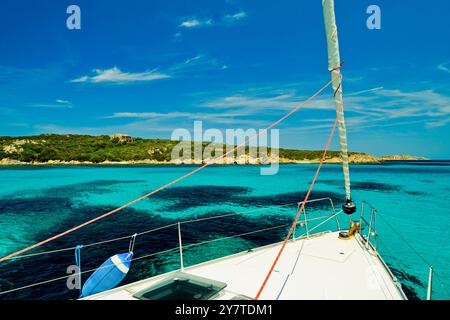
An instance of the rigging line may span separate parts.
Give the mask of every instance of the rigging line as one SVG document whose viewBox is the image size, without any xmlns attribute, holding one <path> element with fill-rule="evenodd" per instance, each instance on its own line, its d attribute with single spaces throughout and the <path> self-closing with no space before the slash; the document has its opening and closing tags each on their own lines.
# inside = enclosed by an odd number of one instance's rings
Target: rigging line
<svg viewBox="0 0 450 320">
<path fill-rule="evenodd" d="M 256 233 L 275 229 L 289 226 L 288 224 L 281 225 L 244 233 L 227 237 L 219 238 L 208 241 L 183 246 L 183 248 L 189 248 L 213 242 L 242 236 Z M 0 292 L 0 296 L 9 293 L 33 287 L 57 281 L 61 280 L 66 279 L 73 276 L 72 274 L 68 275 L 51 279 L 12 289 Z M 179 250 L 178 245 L 177 247 L 160 251 L 159 252 L 147 254 L 142 256 L 131 259 L 130 261 L 134 261 L 143 259 L 163 253 Z M 108 268 L 111 266 L 107 265 L 102 267 L 86 270 L 79 273 L 81 275 L 93 272 L 100 269 Z M 313 228 L 309 231 L 311 231 L 315 229 L 332 218 L 343 212 L 341 211 L 331 216 L 326 220 Z M 299 237 L 300 239 L 303 235 Z"/>
<path fill-rule="evenodd" d="M 382 220 L 402 241 L 406 243 L 409 248 L 422 260 L 428 268 L 432 268 L 432 265 L 408 240 L 400 233 L 384 218 L 382 214 L 378 214 L 378 216 L 380 216 Z M 443 287 L 447 294 L 449 293 L 448 288 L 447 290 L 447 285 L 442 282 L 438 273 L 433 268 L 433 273 L 435 274 L 436 278 L 442 287 Z"/>
<path fill-rule="evenodd" d="M 327 219 L 318 224 L 312 228 L 308 230 L 309 233 L 313 231 L 327 222 L 331 220 L 331 219 L 336 217 L 343 212 L 341 209 L 340 211 L 327 218 Z M 299 239 L 308 234 L 304 233 L 297 237 L 297 239 Z M 311 219 L 307 222 L 312 221 L 312 219 Z"/>
<path fill-rule="evenodd" d="M 184 244 L 183 249 L 202 245 L 223 240 L 230 239 L 243 236 L 262 232 L 272 230 L 279 228 L 287 227 L 290 225 L 288 224 L 282 224 L 284 225 L 279 225 L 266 228 L 254 231 L 247 232 L 239 234 L 214 239 L 196 243 L 185 245 Z"/>
<path fill-rule="evenodd" d="M 246 211 L 236 212 L 228 214 L 211 216 L 212 217 L 201 218 L 192 220 L 188 220 L 180 221 L 180 224 L 185 224 L 207 220 L 222 218 L 232 216 L 242 215 L 250 213 L 255 212 L 266 210 L 273 209 L 272 207 L 268 207 L 264 208 L 260 208 Z M 8 260 L 26 258 L 31 257 L 62 252 L 75 250 L 76 246 L 65 248 L 34 253 L 21 255 L 5 259 Z M 131 238 L 135 234 L 124 236 L 101 241 L 87 244 L 83 246 L 84 248 L 103 244 Z M 168 228 L 179 225 L 177 223 L 173 223 L 156 228 L 147 230 L 136 234 L 138 236 L 154 232 Z M 290 203 L 276 206 L 276 208 L 281 208 L 298 204 L 296 203 Z"/>
<path fill-rule="evenodd" d="M 6 294 L 13 292 L 22 290 L 37 286 L 38 286 L 50 283 L 57 281 L 66 279 L 70 278 L 74 276 L 74 274 L 70 274 L 70 275 L 63 276 L 39 282 L 24 286 L 3 291 L 0 292 L 0 296 Z M 130 262 L 143 259 L 163 253 L 168 253 L 166 252 L 174 251 L 179 249 L 178 245 L 177 247 L 161 251 L 154 253 L 148 254 L 129 260 Z M 82 275 L 107 268 L 111 268 L 114 266 L 110 265 L 105 265 L 107 266 L 100 266 L 100 267 L 87 270 L 77 273 L 81 275 Z"/>
<path fill-rule="evenodd" d="M 278 120 L 240 144 L 224 154 L 219 156 L 197 168 L 178 178 L 150 192 L 115 209 L 83 223 L 70 229 L 20 250 L 0 258 L 0 262 L 1 262 L 31 250 L 35 248 L 64 236 L 86 226 L 120 211 L 132 205 L 157 193 L 187 178 L 208 166 L 215 161 L 226 157 L 251 141 L 257 138 L 289 117 L 320 94 L 338 79 L 332 79 L 325 85 L 315 93 L 294 108 Z"/>
<path fill-rule="evenodd" d="M 182 246 L 186 249 L 201 245 L 206 244 L 213 242 L 239 237 L 256 233 L 275 229 L 289 226 L 289 224 L 283 224 L 285 225 L 280 225 L 249 232 L 239 234 L 220 238 L 215 239 L 198 243 L 191 244 Z M 0 292 L 0 296 L 9 293 L 45 284 L 61 280 L 66 279 L 73 276 L 72 274 L 68 275 L 51 279 L 12 289 Z M 131 259 L 129 262 L 143 259 L 163 253 L 172 251 L 179 250 L 178 245 L 177 247 L 164 250 L 154 253 L 147 254 L 142 256 Z M 101 267 L 87 270 L 78 273 L 81 275 L 93 272 L 99 270 L 112 267 L 109 265 Z M 24 257 L 23 255 L 19 257 Z"/>
<path fill-rule="evenodd" d="M 335 119 L 329 136 L 321 159 L 307 193 L 301 205 L 286 237 L 279 251 L 268 272 L 256 296 L 255 295 L 255 300 L 258 300 L 268 281 L 273 272 L 274 269 L 296 225 L 301 213 L 304 208 L 320 171 L 325 159 L 328 149 L 330 145 L 338 122 L 339 116 L 342 111 L 342 106 L 337 110 Z"/>
<path fill-rule="evenodd" d="M 5 259 L 6 260 L 18 259 L 49 254 L 57 253 L 61 252 L 75 250 L 76 246 L 75 247 L 71 247 L 59 249 L 40 252 L 22 255 L 17 256 Z M 113 242 L 130 238 L 134 236 L 134 234 L 130 235 L 128 235 L 111 239 L 101 241 L 83 245 L 84 248 L 103 244 Z M 141 233 L 136 234 L 141 235 L 147 233 L 156 231 L 176 225 L 177 224 L 171 224 L 169 225 L 165 225 L 165 226 L 154 229 L 148 230 Z"/>
<path fill-rule="evenodd" d="M 250 213 L 268 210 L 272 210 L 282 208 L 289 206 L 292 206 L 298 203 L 287 203 L 289 204 L 278 205 L 274 205 L 274 207 L 268 207 L 255 209 L 247 211 L 240 212 L 236 212 L 220 215 L 215 215 L 203 218 L 196 218 L 198 219 L 180 221 L 180 224 L 186 224 L 208 220 L 226 217 L 233 216 L 242 215 Z"/>
<path fill-rule="evenodd" d="M 399 260 L 387 244 L 387 243 L 380 239 L 382 238 L 380 237 L 376 240 L 380 242 L 382 249 L 383 249 L 390 255 L 392 260 L 394 260 L 398 263 L 402 264 L 403 268 L 407 268 L 404 263 Z M 450 296 L 450 292 L 447 287 L 447 286 L 441 279 L 439 275 L 438 271 L 433 268 L 433 275 L 438 281 L 440 285 L 444 290 L 446 292 L 447 296 Z M 404 276 L 405 276 L 407 281 L 412 282 L 411 275 L 406 272 L 405 271 Z M 432 267 L 426 263 L 425 264 L 428 268 Z M 377 248 L 380 247 L 379 245 Z M 379 251 L 378 248 L 377 251 Z"/>
<path fill-rule="evenodd" d="M 382 214 L 378 214 L 386 225 L 389 226 L 389 227 L 401 240 L 405 242 L 412 251 L 429 267 L 431 267 L 432 266 L 423 255 L 420 254 L 418 250 L 416 250 L 414 246 L 411 245 L 409 241 L 398 232 L 383 216 Z"/>
</svg>

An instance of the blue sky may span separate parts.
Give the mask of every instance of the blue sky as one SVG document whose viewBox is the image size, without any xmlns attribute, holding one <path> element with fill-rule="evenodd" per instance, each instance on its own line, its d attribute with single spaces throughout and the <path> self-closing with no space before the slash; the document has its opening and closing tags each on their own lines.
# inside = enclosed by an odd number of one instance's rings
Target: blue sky
<svg viewBox="0 0 450 320">
<path fill-rule="evenodd" d="M 42 133 L 72 133 L 95 134 L 127 133 L 135 136 L 169 138 L 174 128 L 192 129 L 194 120 L 202 120 L 204 128 L 264 128 L 329 81 L 321 1 L 240 1 L 236 0 L 172 1 L 80 1 L 43 1 L 3 0 L 0 27 L 0 135 L 26 135 Z M 343 88 L 350 150 L 378 154 L 412 154 L 436 158 L 450 158 L 450 31 L 445 13 L 450 11 L 450 2 L 443 0 L 418 1 L 356 0 L 336 0 L 336 13 L 339 32 L 344 81 Z M 331 88 L 279 127 L 282 147 L 309 149 L 322 149 L 334 117 Z M 366 8 L 372 4 L 380 5 L 382 18 L 381 30 L 369 30 L 366 26 Z M 66 9 L 72 3 L 81 7 L 81 30 L 67 30 L 66 25 Z"/>
</svg>

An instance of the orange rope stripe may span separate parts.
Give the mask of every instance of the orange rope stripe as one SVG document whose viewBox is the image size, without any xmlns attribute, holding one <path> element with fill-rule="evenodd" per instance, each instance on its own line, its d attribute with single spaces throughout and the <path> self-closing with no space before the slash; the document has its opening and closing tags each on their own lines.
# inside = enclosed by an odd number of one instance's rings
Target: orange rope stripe
<svg viewBox="0 0 450 320">
<path fill-rule="evenodd" d="M 298 105 L 284 116 L 261 131 L 226 153 L 213 159 L 210 163 L 207 163 L 176 179 L 132 201 L 122 206 L 104 214 L 92 219 L 72 228 L 47 239 L 15 252 L 1 258 L 0 257 L 0 262 L 10 259 L 16 256 L 29 251 L 42 245 L 66 235 L 99 220 L 118 212 L 134 204 L 159 192 L 180 181 L 185 179 L 203 169 L 216 160 L 223 158 L 232 153 L 269 130 L 296 112 L 320 94 L 329 86 L 334 82 L 331 80 L 313 95 Z"/>
<path fill-rule="evenodd" d="M 258 300 L 268 281 L 287 243 L 296 225 L 302 211 L 309 197 L 317 178 L 326 156 L 328 150 L 332 140 L 341 110 L 338 110 L 333 126 L 331 131 L 323 154 L 307 193 L 303 201 L 301 206 L 298 211 L 296 216 L 286 237 L 284 240 L 282 245 L 261 286 L 256 296 L 255 295 L 255 300 Z"/>
</svg>

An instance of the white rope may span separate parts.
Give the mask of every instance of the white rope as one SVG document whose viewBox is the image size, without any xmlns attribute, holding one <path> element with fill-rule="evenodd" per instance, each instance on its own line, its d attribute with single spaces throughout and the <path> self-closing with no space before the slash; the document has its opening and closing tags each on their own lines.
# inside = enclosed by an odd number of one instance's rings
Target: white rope
<svg viewBox="0 0 450 320">
<path fill-rule="evenodd" d="M 226 217 L 239 215 L 242 213 L 231 213 L 229 214 L 225 214 L 221 215 L 213 216 L 191 220 L 180 221 L 179 223 L 182 224 L 188 224 L 190 223 L 204 221 L 213 219 Z"/>
<path fill-rule="evenodd" d="M 0 292 L 0 295 L 2 295 L 13 292 L 41 285 L 57 281 L 66 279 L 75 275 L 73 274 L 65 276 L 64 276 L 32 284 L 21 287 L 8 290 Z M 150 257 L 150 256 L 154 256 L 160 254 L 180 249 L 177 247 L 175 248 L 169 249 L 150 254 L 145 255 L 137 258 L 131 259 L 130 262 Z M 110 268 L 114 266 L 112 265 L 109 265 L 101 267 L 83 271 L 78 273 L 76 273 L 76 275 L 80 275 L 93 272 L 97 270 L 100 270 L 106 268 Z"/>
<path fill-rule="evenodd" d="M 177 225 L 177 223 L 174 223 L 160 227 L 152 229 L 139 233 L 137 233 L 137 236 L 139 236 L 150 233 L 158 231 L 164 229 L 172 227 Z"/>
<path fill-rule="evenodd" d="M 76 246 L 75 247 L 71 247 L 67 248 L 53 250 L 41 252 L 29 254 L 22 255 L 6 259 L 5 261 L 11 260 L 24 258 L 48 254 L 56 253 L 66 251 L 75 250 Z"/>
<path fill-rule="evenodd" d="M 253 234 L 261 232 L 289 226 L 289 224 L 280 225 L 266 228 L 258 230 L 220 238 L 202 242 L 183 246 L 183 248 L 188 248 L 197 246 L 213 242 L 239 237 L 246 235 Z M 0 295 L 2 295 L 13 292 L 33 287 L 42 285 L 53 282 L 59 281 L 73 276 L 73 274 L 64 276 L 24 286 L 0 292 Z M 134 258 L 129 261 L 135 261 L 143 259 L 160 254 L 172 251 L 179 250 L 178 245 L 177 247 L 145 255 L 135 258 Z M 99 270 L 104 268 L 111 267 L 110 265 L 106 266 L 83 271 L 76 274 L 81 275 Z M 322 223 L 310 230 L 311 231 L 319 226 L 337 215 L 342 211 L 332 215 Z M 133 235 L 125 237 L 122 237 L 122 239 L 132 237 Z M 310 219 L 311 221 L 315 219 L 322 218 L 320 217 Z M 26 256 L 20 256 L 15 258 L 17 258 Z M 111 239 L 110 241 L 115 240 Z M 68 248 L 64 250 L 68 250 Z"/>
<path fill-rule="evenodd" d="M 222 240 L 234 238 L 239 237 L 246 235 L 257 233 L 274 229 L 285 227 L 289 226 L 291 224 L 283 224 L 285 225 L 280 225 L 272 227 L 267 227 L 269 228 L 262 229 L 255 231 L 248 232 L 235 235 L 219 238 L 201 242 L 193 244 L 191 244 L 183 246 L 183 248 L 187 248 L 201 245 L 205 244 Z"/>
<path fill-rule="evenodd" d="M 131 237 L 132 237 L 132 235 L 129 235 L 125 236 L 112 239 L 101 241 L 85 245 L 82 246 L 87 247 L 99 245 L 103 244 L 117 241 L 127 239 Z"/>
<path fill-rule="evenodd" d="M 202 221 L 219 218 L 231 216 L 241 215 L 270 209 L 272 210 L 275 208 L 271 207 L 267 207 L 265 208 L 260 208 L 243 212 L 232 213 L 228 214 L 214 216 L 190 220 L 180 221 L 180 224 L 187 224 L 189 223 Z M 297 205 L 297 203 L 290 203 L 288 204 L 287 204 L 276 206 L 277 208 L 289 206 Z"/>
<path fill-rule="evenodd" d="M 194 244 L 183 246 L 183 248 L 187 248 L 197 246 L 204 244 L 213 242 L 237 237 L 241 236 L 269 230 L 289 226 L 289 224 L 285 224 L 279 226 L 271 227 L 255 231 L 244 233 L 237 235 L 215 239 Z M 1 295 L 33 287 L 65 279 L 66 279 L 74 275 L 69 275 L 60 277 L 40 282 L 25 286 L 5 291 L 0 292 L 0 296 Z M 179 247 L 173 248 L 146 255 L 136 258 L 129 260 L 134 261 L 146 258 L 163 253 L 172 251 L 179 250 Z M 112 267 L 110 265 L 102 267 L 86 270 L 79 273 L 80 274 L 84 274 L 88 273 L 108 267 Z"/>
<path fill-rule="evenodd" d="M 69 277 L 74 276 L 72 275 L 68 275 L 70 276 L 65 276 L 48 280 L 36 283 L 21 287 L 8 290 L 0 292 L 0 295 L 2 295 L 17 291 L 33 287 L 38 286 L 49 283 L 57 281 L 66 279 Z"/>
<path fill-rule="evenodd" d="M 212 242 L 218 241 L 250 234 L 260 232 L 266 231 L 272 229 L 284 227 L 289 226 L 286 223 L 285 225 L 267 228 L 251 232 L 243 233 L 238 235 L 234 235 L 229 237 L 225 237 L 199 243 L 183 246 L 183 248 L 187 248 L 196 246 Z M 66 276 L 60 277 L 40 282 L 25 286 L 5 291 L 0 292 L 0 296 L 1 295 L 25 289 L 32 287 L 41 285 L 61 280 L 69 278 L 74 275 L 68 275 Z M 163 253 L 172 251 L 179 250 L 179 247 L 169 249 L 165 250 L 135 258 L 129 261 L 134 261 L 146 258 Z M 78 274 L 84 274 L 92 272 L 107 267 L 112 267 L 110 266 L 106 266 L 98 268 L 83 271 Z"/>
<path fill-rule="evenodd" d="M 227 214 L 196 219 L 191 220 L 181 221 L 180 224 L 184 224 L 206 220 L 215 219 L 225 217 L 245 214 L 264 210 L 273 209 L 272 206 L 268 208 L 260 208 L 252 210 Z M 22 255 L 10 258 L 5 260 L 5 261 L 24 258 L 37 256 L 56 253 L 73 250 L 77 247 L 73 246 L 75 247 L 71 247 L 53 250 L 41 252 Z M 85 247 L 89 247 L 103 244 L 113 242 L 130 238 L 134 236 L 134 234 L 129 235 L 111 239 L 92 243 L 82 246 Z M 178 222 L 160 227 L 144 231 L 136 234 L 136 236 L 139 236 L 157 231 L 179 225 Z M 276 207 L 284 207 L 294 205 L 297 203 L 291 203 L 278 206 Z"/>
<path fill-rule="evenodd" d="M 325 224 L 325 223 L 333 218 L 334 218 L 343 212 L 341 209 L 340 211 L 335 214 L 332 215 L 328 218 L 322 222 L 312 228 L 313 229 L 308 230 L 308 232 L 310 232 L 316 229 L 322 225 Z M 302 237 L 306 235 L 306 233 L 305 233 L 301 235 L 297 238 L 297 239 Z M 309 221 L 311 220 L 306 220 Z"/>
<path fill-rule="evenodd" d="M 280 225 L 266 228 L 254 231 L 239 234 L 215 239 L 187 245 L 183 246 L 183 248 L 187 248 L 196 246 L 209 243 L 218 241 L 242 236 L 261 232 L 270 230 L 289 226 L 291 224 L 282 224 L 284 225 Z M 325 217 L 329 217 L 326 220 L 321 223 L 310 230 L 311 231 L 312 231 L 321 225 L 322 225 L 342 212 L 342 210 L 337 213 L 329 216 L 324 216 L 308 219 L 307 222 L 321 219 Z M 296 224 L 300 224 L 304 221 L 300 221 Z"/>
</svg>

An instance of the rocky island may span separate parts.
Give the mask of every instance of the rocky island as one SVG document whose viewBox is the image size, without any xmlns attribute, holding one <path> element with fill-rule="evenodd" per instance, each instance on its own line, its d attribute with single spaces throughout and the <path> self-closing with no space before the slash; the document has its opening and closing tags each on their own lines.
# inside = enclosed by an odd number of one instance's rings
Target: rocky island
<svg viewBox="0 0 450 320">
<path fill-rule="evenodd" d="M 197 159 L 192 158 L 181 160 L 172 160 L 171 154 L 173 149 L 180 141 L 136 138 L 125 134 L 103 135 L 99 136 L 79 135 L 40 134 L 42 135 L 17 137 L 5 136 L 0 136 L 0 165 L 78 165 L 101 164 L 109 165 L 114 164 L 198 164 L 209 162 L 217 164 L 263 164 L 277 161 L 281 163 L 316 163 L 320 161 L 323 151 L 315 150 L 269 149 L 264 153 L 246 147 L 242 154 L 234 157 L 229 156 L 220 161 L 209 159 Z M 360 164 L 369 163 L 374 164 L 389 160 L 427 160 L 421 157 L 393 155 L 381 157 L 377 157 L 366 153 L 350 152 L 349 157 L 351 163 Z M 325 163 L 340 163 L 340 153 L 336 151 L 328 151 Z M 224 153 L 228 146 L 221 144 L 215 144 L 214 149 Z M 202 152 L 210 143 L 201 143 Z M 190 147 L 194 148 L 193 142 Z"/>
</svg>

